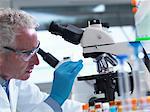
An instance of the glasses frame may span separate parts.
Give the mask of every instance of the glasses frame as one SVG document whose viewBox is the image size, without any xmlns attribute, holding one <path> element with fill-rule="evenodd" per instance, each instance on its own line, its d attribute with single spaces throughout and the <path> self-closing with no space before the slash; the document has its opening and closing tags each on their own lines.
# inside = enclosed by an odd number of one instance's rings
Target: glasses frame
<svg viewBox="0 0 150 112">
<path fill-rule="evenodd" d="M 24 61 L 28 61 L 34 54 L 38 52 L 40 46 L 40 42 L 39 42 L 37 47 L 34 48 L 30 50 L 17 50 L 13 48 L 5 46 L 3 48 L 13 52 L 20 55 L 22 54 L 28 56 L 28 58 L 26 59 L 23 58 Z"/>
</svg>

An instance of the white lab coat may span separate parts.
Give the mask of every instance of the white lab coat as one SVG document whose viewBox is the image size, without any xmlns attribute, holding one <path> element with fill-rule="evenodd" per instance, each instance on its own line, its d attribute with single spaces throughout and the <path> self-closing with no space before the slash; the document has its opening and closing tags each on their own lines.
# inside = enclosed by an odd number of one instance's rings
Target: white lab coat
<svg viewBox="0 0 150 112">
<path fill-rule="evenodd" d="M 23 81 L 12 79 L 9 84 L 9 88 L 10 96 L 9 94 L 9 99 L 8 101 L 7 95 L 5 91 L 0 84 L 0 112 L 53 112 L 52 108 L 47 104 L 44 102 L 43 101 L 47 98 L 48 94 L 41 92 L 37 86 L 33 84 L 28 82 L 29 81 Z M 63 112 L 82 112 L 81 107 L 82 104 L 80 103 L 69 100 L 66 100 L 64 104 L 62 106 Z"/>
</svg>

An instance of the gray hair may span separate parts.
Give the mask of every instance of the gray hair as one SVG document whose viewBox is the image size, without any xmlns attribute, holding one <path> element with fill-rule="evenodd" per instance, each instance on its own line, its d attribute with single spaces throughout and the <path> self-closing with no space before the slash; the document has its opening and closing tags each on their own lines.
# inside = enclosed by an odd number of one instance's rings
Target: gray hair
<svg viewBox="0 0 150 112">
<path fill-rule="evenodd" d="M 19 33 L 18 29 L 21 28 L 34 28 L 38 27 L 38 23 L 36 21 L 34 17 L 33 17 L 29 14 L 21 10 L 17 10 L 8 8 L 9 9 L 0 9 L 0 52 L 2 52 L 3 47 L 6 46 L 10 46 L 15 39 L 16 38 L 16 34 Z"/>
</svg>

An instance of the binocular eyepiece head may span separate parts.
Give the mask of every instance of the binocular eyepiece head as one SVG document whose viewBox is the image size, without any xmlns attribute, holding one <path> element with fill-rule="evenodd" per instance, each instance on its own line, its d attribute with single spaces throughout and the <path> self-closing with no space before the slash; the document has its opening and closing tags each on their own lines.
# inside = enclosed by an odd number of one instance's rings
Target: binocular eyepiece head
<svg viewBox="0 0 150 112">
<path fill-rule="evenodd" d="M 49 27 L 49 32 L 51 32 L 53 34 L 63 36 L 61 37 L 65 39 L 63 40 L 65 40 L 76 45 L 79 44 L 82 37 L 83 31 L 82 29 L 72 25 L 66 25 L 66 26 L 58 24 L 53 21 L 53 23 L 52 21 Z"/>
</svg>

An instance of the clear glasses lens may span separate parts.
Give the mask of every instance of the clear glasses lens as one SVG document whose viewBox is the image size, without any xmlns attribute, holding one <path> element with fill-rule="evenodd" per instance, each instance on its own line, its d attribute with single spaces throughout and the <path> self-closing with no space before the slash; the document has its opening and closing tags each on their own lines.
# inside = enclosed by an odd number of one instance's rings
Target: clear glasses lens
<svg viewBox="0 0 150 112">
<path fill-rule="evenodd" d="M 20 57 L 25 61 L 29 61 L 32 57 L 34 55 L 38 52 L 39 48 L 38 46 L 38 48 L 34 50 L 34 51 L 29 54 L 30 53 L 24 53 L 20 54 Z"/>
<path fill-rule="evenodd" d="M 22 51 L 14 49 L 10 47 L 6 47 L 8 46 L 4 47 L 6 46 L 2 47 L 4 48 L 11 51 L 16 53 L 25 61 L 29 61 L 34 54 L 38 52 L 40 44 L 40 41 L 37 47 L 32 49 L 33 50 L 26 51 Z"/>
</svg>

